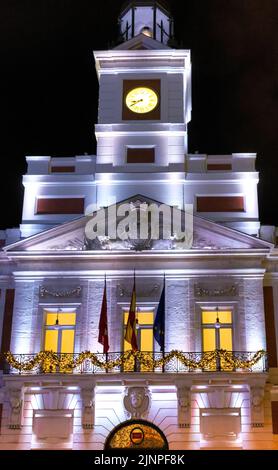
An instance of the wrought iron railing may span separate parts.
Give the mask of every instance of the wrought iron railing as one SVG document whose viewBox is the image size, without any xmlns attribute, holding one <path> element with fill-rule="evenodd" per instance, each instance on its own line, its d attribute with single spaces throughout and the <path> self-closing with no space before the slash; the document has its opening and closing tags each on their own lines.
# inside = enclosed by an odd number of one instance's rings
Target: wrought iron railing
<svg viewBox="0 0 278 470">
<path fill-rule="evenodd" d="M 136 354 L 119 352 L 105 354 L 77 353 L 73 354 L 39 353 L 43 356 L 38 360 L 38 354 L 15 354 L 8 357 L 4 354 L 0 359 L 4 374 L 16 374 L 25 375 L 44 374 L 48 373 L 55 374 L 61 373 L 68 374 L 101 374 L 132 373 L 186 373 L 193 372 L 197 373 L 204 372 L 264 372 L 268 370 L 267 355 L 263 351 L 257 352 L 232 352 L 219 350 L 210 352 L 183 352 L 173 351 L 169 353 L 155 352 L 141 352 Z M 45 358 L 42 354 L 50 354 L 50 356 Z"/>
</svg>

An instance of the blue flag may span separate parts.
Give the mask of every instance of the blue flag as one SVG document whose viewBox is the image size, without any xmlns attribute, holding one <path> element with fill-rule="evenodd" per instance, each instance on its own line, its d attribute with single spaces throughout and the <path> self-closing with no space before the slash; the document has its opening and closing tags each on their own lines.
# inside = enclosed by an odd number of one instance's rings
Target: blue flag
<svg viewBox="0 0 278 470">
<path fill-rule="evenodd" d="M 155 320 L 153 330 L 155 339 L 160 346 L 162 352 L 164 352 L 165 346 L 165 278 L 164 280 L 164 284 L 161 296 L 159 303 Z"/>
</svg>

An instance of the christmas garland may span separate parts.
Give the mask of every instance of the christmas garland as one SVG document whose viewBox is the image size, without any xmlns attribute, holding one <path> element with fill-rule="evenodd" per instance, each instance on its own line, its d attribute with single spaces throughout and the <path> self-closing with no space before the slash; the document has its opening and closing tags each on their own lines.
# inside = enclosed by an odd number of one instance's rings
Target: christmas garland
<svg viewBox="0 0 278 470">
<path fill-rule="evenodd" d="M 131 366 L 131 360 L 137 360 L 143 366 L 150 370 L 163 367 L 175 358 L 186 367 L 192 370 L 203 369 L 215 369 L 217 360 L 220 360 L 221 368 L 226 370 L 243 369 L 250 369 L 262 359 L 267 353 L 263 350 L 258 351 L 250 360 L 243 360 L 233 355 L 233 353 L 225 350 L 216 350 L 212 352 L 206 352 L 202 354 L 202 358 L 198 361 L 189 358 L 182 352 L 175 350 L 165 355 L 159 359 L 153 359 L 152 355 L 144 352 L 137 351 L 135 352 L 130 350 L 123 353 L 117 359 L 113 360 L 101 361 L 96 354 L 86 351 L 79 354 L 75 359 L 72 354 L 66 354 L 60 355 L 50 351 L 41 351 L 31 360 L 23 362 L 19 362 L 11 352 L 5 354 L 6 359 L 11 367 L 21 372 L 26 372 L 34 370 L 38 365 L 42 373 L 71 373 L 76 367 L 81 366 L 84 361 L 88 360 L 95 366 L 106 371 L 110 371 L 116 367 L 120 367 Z"/>
</svg>

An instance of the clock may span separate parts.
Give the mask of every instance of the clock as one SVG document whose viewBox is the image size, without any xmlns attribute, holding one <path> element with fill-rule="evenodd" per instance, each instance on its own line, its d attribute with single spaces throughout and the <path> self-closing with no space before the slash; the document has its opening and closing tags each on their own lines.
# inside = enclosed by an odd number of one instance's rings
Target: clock
<svg viewBox="0 0 278 470">
<path fill-rule="evenodd" d="M 152 111 L 157 107 L 159 99 L 157 93 L 153 89 L 146 87 L 137 87 L 133 89 L 127 94 L 126 99 L 126 105 L 129 109 L 131 111 L 135 113 L 143 114 L 148 113 Z"/>
<path fill-rule="evenodd" d="M 160 80 L 154 79 L 136 79 L 134 80 L 123 80 L 122 111 L 122 119 L 125 120 L 161 120 L 160 113 Z"/>
</svg>

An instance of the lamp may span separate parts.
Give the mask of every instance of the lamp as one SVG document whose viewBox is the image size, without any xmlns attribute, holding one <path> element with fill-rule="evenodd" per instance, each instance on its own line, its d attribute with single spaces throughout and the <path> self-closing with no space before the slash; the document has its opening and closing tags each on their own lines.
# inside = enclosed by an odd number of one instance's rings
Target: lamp
<svg viewBox="0 0 278 470">
<path fill-rule="evenodd" d="M 54 328 L 57 329 L 59 329 L 59 312 L 63 311 L 62 310 L 61 308 L 58 308 L 57 313 L 57 315 Z"/>
<path fill-rule="evenodd" d="M 214 325 L 216 329 L 220 329 L 221 328 L 221 324 L 219 319 L 218 310 L 218 306 L 216 309 L 217 316 L 216 320 L 215 325 Z"/>
<path fill-rule="evenodd" d="M 148 37 L 153 37 L 153 35 L 152 31 L 148 26 L 144 26 L 141 31 L 141 34 L 143 34 Z"/>
</svg>

